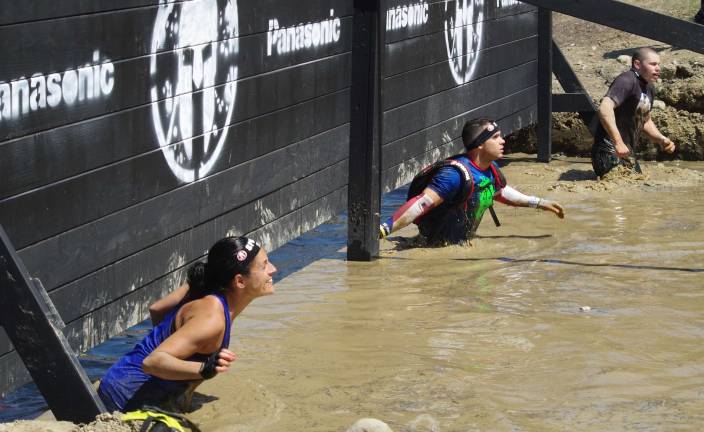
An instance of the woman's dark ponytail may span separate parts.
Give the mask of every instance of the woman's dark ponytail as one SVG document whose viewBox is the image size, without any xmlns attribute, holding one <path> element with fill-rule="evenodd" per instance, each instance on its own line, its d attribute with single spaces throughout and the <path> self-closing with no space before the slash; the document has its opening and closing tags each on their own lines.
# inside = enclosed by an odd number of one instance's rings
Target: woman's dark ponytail
<svg viewBox="0 0 704 432">
<path fill-rule="evenodd" d="M 196 262 L 187 270 L 187 281 L 189 285 L 189 290 L 188 294 L 189 300 L 200 298 L 207 294 L 207 272 L 208 268 L 207 263 L 201 262 Z"/>
</svg>

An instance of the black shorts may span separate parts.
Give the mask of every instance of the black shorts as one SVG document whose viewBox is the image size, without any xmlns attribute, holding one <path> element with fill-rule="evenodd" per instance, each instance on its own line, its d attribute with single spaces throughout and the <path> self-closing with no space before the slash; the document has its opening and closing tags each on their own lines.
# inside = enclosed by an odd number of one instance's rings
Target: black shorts
<svg viewBox="0 0 704 432">
<path fill-rule="evenodd" d="M 418 224 L 419 231 L 423 238 L 426 246 L 443 246 L 451 244 L 461 244 L 467 242 L 473 236 L 473 232 L 471 224 L 466 213 L 461 205 L 459 205 L 449 208 L 438 208 L 424 217 Z"/>
<path fill-rule="evenodd" d="M 594 171 L 598 177 L 602 177 L 618 165 L 622 165 L 633 169 L 634 172 L 641 173 L 641 169 L 637 161 L 630 162 L 617 156 L 614 146 L 608 139 L 595 139 L 591 153 L 591 160 Z M 633 151 L 629 146 L 629 150 Z"/>
</svg>

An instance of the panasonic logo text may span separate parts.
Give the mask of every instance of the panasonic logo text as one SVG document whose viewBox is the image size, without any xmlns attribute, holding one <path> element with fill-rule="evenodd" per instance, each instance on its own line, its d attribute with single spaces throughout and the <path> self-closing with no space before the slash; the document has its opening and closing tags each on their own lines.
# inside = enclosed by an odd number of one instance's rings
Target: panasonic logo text
<svg viewBox="0 0 704 432">
<path fill-rule="evenodd" d="M 22 77 L 9 83 L 0 82 L 0 121 L 7 120 L 15 120 L 32 112 L 44 109 L 56 108 L 63 102 L 66 106 L 71 106 L 78 102 L 88 101 L 109 95 L 113 90 L 115 83 L 115 67 L 113 63 L 107 60 L 100 63 L 100 52 L 95 51 L 93 57 L 93 65 L 87 65 L 74 69 L 70 69 L 60 73 L 53 73 L 46 75 L 37 72 L 29 78 Z"/>
<path fill-rule="evenodd" d="M 269 29 L 267 33 L 267 55 L 291 53 L 306 48 L 317 47 L 334 43 L 340 39 L 340 29 L 341 25 L 340 18 L 334 16 L 334 10 L 330 9 L 330 18 L 316 22 L 296 25 L 288 27 L 280 28 L 278 19 L 274 18 L 269 20 Z"/>
</svg>

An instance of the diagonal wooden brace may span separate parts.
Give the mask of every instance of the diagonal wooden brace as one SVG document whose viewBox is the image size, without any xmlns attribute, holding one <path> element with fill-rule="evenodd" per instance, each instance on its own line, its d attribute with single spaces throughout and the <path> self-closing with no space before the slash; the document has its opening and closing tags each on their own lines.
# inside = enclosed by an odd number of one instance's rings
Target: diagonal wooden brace
<svg viewBox="0 0 704 432">
<path fill-rule="evenodd" d="M 31 278 L 1 225 L 0 228 L 0 322 L 53 413 L 58 420 L 64 420 L 80 423 L 91 422 L 100 412 L 105 412 L 105 408 L 64 335 L 62 331 L 63 323 L 46 292 L 39 281 Z"/>
</svg>

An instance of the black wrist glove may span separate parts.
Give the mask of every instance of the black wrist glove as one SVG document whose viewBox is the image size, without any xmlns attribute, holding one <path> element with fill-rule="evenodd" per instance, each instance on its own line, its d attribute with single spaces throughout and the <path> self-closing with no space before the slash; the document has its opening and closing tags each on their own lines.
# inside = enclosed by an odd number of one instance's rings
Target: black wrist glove
<svg viewBox="0 0 704 432">
<path fill-rule="evenodd" d="M 203 379 L 207 380 L 213 378 L 217 374 L 216 367 L 218 366 L 219 354 L 219 350 L 209 356 L 205 362 L 203 362 L 199 371 L 199 372 Z"/>
</svg>

